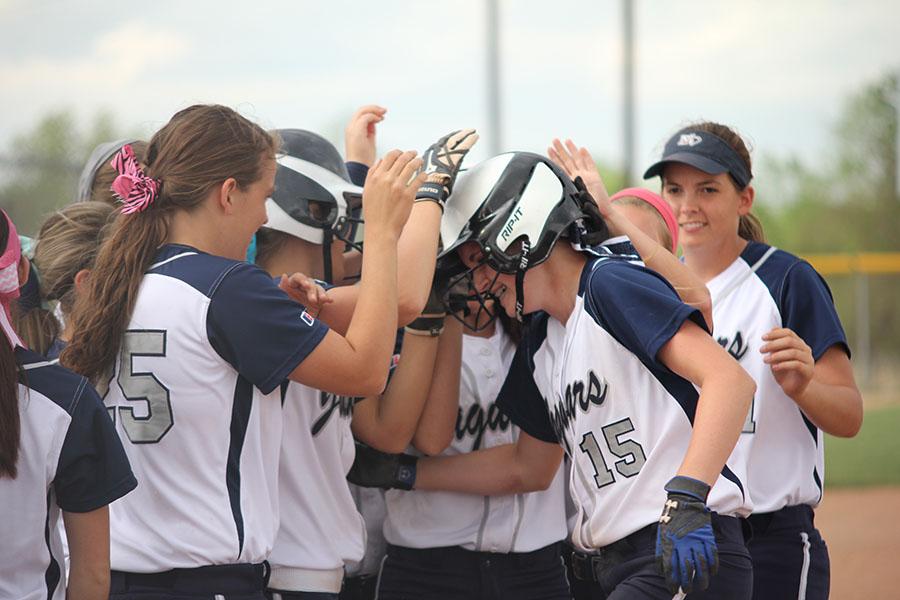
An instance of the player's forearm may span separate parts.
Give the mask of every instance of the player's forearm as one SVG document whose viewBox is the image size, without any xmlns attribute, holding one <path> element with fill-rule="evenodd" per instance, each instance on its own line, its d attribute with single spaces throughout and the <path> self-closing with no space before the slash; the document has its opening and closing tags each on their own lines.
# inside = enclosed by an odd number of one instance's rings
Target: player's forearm
<svg viewBox="0 0 900 600">
<path fill-rule="evenodd" d="M 692 436 L 686 454 L 677 474 L 687 476 L 714 485 L 726 461 L 734 449 L 747 416 L 756 386 L 752 379 L 736 364 L 723 367 L 718 373 L 703 380 L 694 419 Z"/>
<path fill-rule="evenodd" d="M 368 371 L 378 366 L 381 370 L 385 381 L 395 340 L 397 296 L 397 239 L 385 232 L 367 232 L 358 300 L 345 337 L 348 343 L 353 349 L 353 364 L 361 371 Z"/>
<path fill-rule="evenodd" d="M 663 247 L 645 233 L 640 228 L 614 209 L 609 217 L 609 226 L 619 234 L 628 236 L 646 266 L 663 276 L 674 288 L 684 303 L 700 310 L 711 332 L 713 327 L 711 296 L 706 286 L 692 271 L 667 249 Z"/>
<path fill-rule="evenodd" d="M 428 455 L 437 455 L 447 448 L 451 442 L 454 434 L 456 421 L 459 410 L 459 390 L 461 366 L 462 324 L 452 317 L 446 317 L 444 330 L 441 334 L 429 393 L 412 441 L 415 448 Z"/>
<path fill-rule="evenodd" d="M 852 437 L 857 434 L 862 424 L 863 415 L 861 394 L 855 386 L 825 383 L 814 376 L 801 396 L 794 400 L 807 417 L 821 430 L 831 435 L 842 437 Z"/>
<path fill-rule="evenodd" d="M 424 308 L 429 295 L 434 274 L 442 212 L 437 203 L 425 201 L 414 204 L 408 220 L 403 229 L 398 246 L 398 261 L 401 278 L 398 283 L 398 320 L 400 326 L 405 326 L 419 316 Z"/>
<path fill-rule="evenodd" d="M 66 512 L 62 513 L 69 544 L 70 558 L 70 568 L 66 596 L 67 600 L 99 600 L 108 598 L 110 581 L 108 508 L 105 506 L 87 513 L 78 513 Z"/>
<path fill-rule="evenodd" d="M 423 458 L 418 461 L 415 489 L 442 491 L 450 491 L 482 495 L 506 495 L 529 492 L 544 488 L 539 487 L 538 482 L 528 477 L 528 469 L 522 467 L 517 460 L 516 446 L 512 443 L 464 454 Z"/>
<path fill-rule="evenodd" d="M 409 445 L 417 426 L 431 386 L 431 376 L 438 350 L 438 337 L 407 335 L 405 339 L 400 361 L 383 395 L 365 400 L 374 403 L 373 409 L 358 415 L 354 414 L 354 432 L 358 438 L 373 447 L 384 452 L 393 453 L 403 452 Z"/>
</svg>

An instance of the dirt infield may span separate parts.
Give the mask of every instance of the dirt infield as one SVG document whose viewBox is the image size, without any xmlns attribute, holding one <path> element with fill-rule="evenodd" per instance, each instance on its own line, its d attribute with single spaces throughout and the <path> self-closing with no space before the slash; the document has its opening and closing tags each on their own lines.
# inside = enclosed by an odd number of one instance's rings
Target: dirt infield
<svg viewBox="0 0 900 600">
<path fill-rule="evenodd" d="M 896 516 L 900 505 L 900 487 L 877 487 L 853 489 L 836 488 L 826 489 L 825 499 L 816 512 L 816 524 L 828 544 L 831 563 L 831 599 L 836 600 L 879 599 L 900 598 L 900 519 Z"/>
</svg>

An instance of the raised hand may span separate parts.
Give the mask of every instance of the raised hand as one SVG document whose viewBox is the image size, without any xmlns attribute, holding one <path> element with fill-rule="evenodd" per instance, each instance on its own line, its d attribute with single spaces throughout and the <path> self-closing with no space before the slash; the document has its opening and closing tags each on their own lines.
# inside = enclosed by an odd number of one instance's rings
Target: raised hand
<svg viewBox="0 0 900 600">
<path fill-rule="evenodd" d="M 789 397 L 796 400 L 802 395 L 813 378 L 815 370 L 815 361 L 810 347 L 792 330 L 788 328 L 776 328 L 763 335 L 763 339 L 766 343 L 760 347 L 760 352 L 765 355 L 764 362 L 770 365 L 775 380 Z"/>
<path fill-rule="evenodd" d="M 609 217 L 612 209 L 607 191 L 594 161 L 587 149 L 577 147 L 572 140 L 567 139 L 564 145 L 559 139 L 554 139 L 548 150 L 548 156 L 565 171 L 568 176 L 573 180 L 577 177 L 581 178 L 598 207 L 602 216 Z"/>
<path fill-rule="evenodd" d="M 363 192 L 363 209 L 367 235 L 376 231 L 388 233 L 397 240 L 409 216 L 417 190 L 425 181 L 426 173 L 418 172 L 423 162 L 414 151 L 401 152 L 400 150 L 392 150 L 376 162 L 368 173 Z"/>
<path fill-rule="evenodd" d="M 465 129 L 452 132 L 442 137 L 428 148 L 423 155 L 424 163 L 423 171 L 427 177 L 426 183 L 420 187 L 416 196 L 417 201 L 434 201 L 442 208 L 451 192 L 462 162 L 468 152 L 477 141 L 479 137 L 474 129 Z"/>
<path fill-rule="evenodd" d="M 358 162 L 370 167 L 374 164 L 376 155 L 376 125 L 383 120 L 387 109 L 376 105 L 367 105 L 358 109 L 351 118 L 345 129 L 345 151 L 347 161 Z"/>
</svg>

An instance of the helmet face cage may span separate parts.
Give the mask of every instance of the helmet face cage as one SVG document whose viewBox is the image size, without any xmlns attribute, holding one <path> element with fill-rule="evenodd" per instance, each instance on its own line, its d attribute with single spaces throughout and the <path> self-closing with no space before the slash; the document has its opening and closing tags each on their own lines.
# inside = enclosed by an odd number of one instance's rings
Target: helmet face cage
<svg viewBox="0 0 900 600">
<path fill-rule="evenodd" d="M 485 264 L 484 259 L 480 263 L 449 278 L 449 293 L 445 301 L 447 312 L 461 323 L 466 328 L 471 331 L 478 332 L 483 330 L 490 326 L 503 308 L 499 305 L 499 298 L 493 291 L 500 273 L 496 273 L 486 290 L 478 290 L 474 279 L 476 270 Z M 475 301 L 479 306 L 475 309 L 474 323 L 466 319 L 472 314 L 472 310 L 468 304 Z"/>
</svg>

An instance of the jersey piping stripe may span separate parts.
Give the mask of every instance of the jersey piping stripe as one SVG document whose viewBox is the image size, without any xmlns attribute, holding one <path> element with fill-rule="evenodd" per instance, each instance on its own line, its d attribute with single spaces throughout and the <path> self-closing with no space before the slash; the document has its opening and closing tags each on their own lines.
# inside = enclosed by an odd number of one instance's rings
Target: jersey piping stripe
<svg viewBox="0 0 900 600">
<path fill-rule="evenodd" d="M 721 302 L 743 283 L 747 278 L 756 273 L 759 269 L 771 256 L 778 249 L 772 245 L 749 269 L 749 270 L 733 281 L 721 292 L 717 298 L 717 302 Z"/>
<path fill-rule="evenodd" d="M 150 266 L 147 270 L 149 271 L 157 268 L 168 263 L 187 256 L 195 255 L 198 253 L 189 251 L 178 254 L 156 263 Z"/>
<path fill-rule="evenodd" d="M 481 550 L 483 547 L 483 540 L 489 514 L 490 510 L 490 496 L 484 496 L 484 505 L 482 518 L 480 523 L 476 540 L 476 550 Z M 465 365 L 463 365 L 464 369 Z"/>
<path fill-rule="evenodd" d="M 226 482 L 230 503 L 238 538 L 238 550 L 237 554 L 238 558 L 243 550 L 244 534 L 244 525 L 241 507 L 241 483 L 240 466 L 241 454 L 248 426 L 252 404 L 252 384 L 242 376 L 238 376 L 235 388 L 230 431 L 231 435 L 226 472 Z"/>
<path fill-rule="evenodd" d="M 511 544 L 509 549 L 510 553 L 514 551 L 525 513 L 525 498 L 523 494 L 516 494 L 516 504 L 519 514 L 517 519 Z"/>
<path fill-rule="evenodd" d="M 44 367 L 51 366 L 58 364 L 59 359 L 55 359 L 50 361 L 41 361 L 23 365 L 22 368 L 24 370 L 30 370 Z"/>
<path fill-rule="evenodd" d="M 59 583 L 61 575 L 60 567 L 53 554 L 50 544 L 50 525 L 49 520 L 52 497 L 52 491 L 48 491 L 46 499 L 47 513 L 45 520 L 45 541 L 49 557 L 49 563 L 45 572 L 45 581 L 48 600 L 53 598 L 56 588 Z"/>
<path fill-rule="evenodd" d="M 808 583 L 808 573 L 810 565 L 810 546 L 809 537 L 806 532 L 800 532 L 803 550 L 803 560 L 801 569 L 800 580 L 798 595 L 798 600 L 805 600 Z"/>
</svg>

